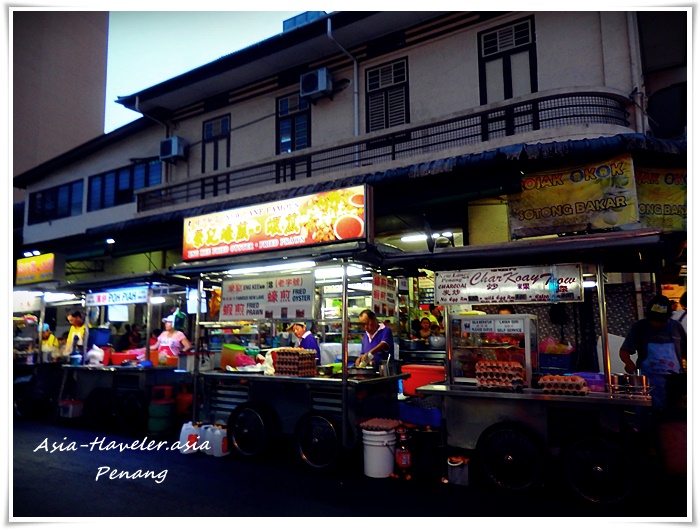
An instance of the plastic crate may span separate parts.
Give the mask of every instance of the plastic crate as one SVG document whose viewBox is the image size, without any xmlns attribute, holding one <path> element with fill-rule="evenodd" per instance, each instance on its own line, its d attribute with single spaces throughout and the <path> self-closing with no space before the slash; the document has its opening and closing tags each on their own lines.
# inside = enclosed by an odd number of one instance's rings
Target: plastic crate
<svg viewBox="0 0 700 529">
<path fill-rule="evenodd" d="M 546 369 L 553 368 L 555 369 L 572 370 L 572 357 L 570 353 L 556 354 L 540 353 L 539 355 L 540 369 Z"/>
<path fill-rule="evenodd" d="M 579 376 L 586 380 L 587 385 L 591 391 L 596 392 L 605 392 L 606 383 L 604 374 L 600 373 L 586 372 L 577 372 L 571 374 L 575 376 Z"/>
<path fill-rule="evenodd" d="M 399 419 L 404 423 L 425 426 L 429 426 L 438 428 L 441 426 L 442 416 L 440 408 L 423 407 L 411 402 L 399 402 Z"/>
<path fill-rule="evenodd" d="M 410 364 L 401 366 L 402 373 L 409 373 L 410 377 L 403 382 L 403 391 L 404 395 L 417 396 L 416 388 L 435 382 L 441 382 L 445 380 L 445 366 L 439 366 Z"/>
</svg>

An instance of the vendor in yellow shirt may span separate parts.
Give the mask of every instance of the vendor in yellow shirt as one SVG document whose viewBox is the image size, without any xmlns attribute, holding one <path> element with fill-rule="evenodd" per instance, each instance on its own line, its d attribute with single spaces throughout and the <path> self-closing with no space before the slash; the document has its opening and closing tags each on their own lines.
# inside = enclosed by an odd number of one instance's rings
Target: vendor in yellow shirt
<svg viewBox="0 0 700 529">
<path fill-rule="evenodd" d="M 45 362 L 49 362 L 53 361 L 60 356 L 59 347 L 59 342 L 55 335 L 51 331 L 50 327 L 48 323 L 44 323 L 42 329 L 42 340 L 41 349 L 43 358 Z"/>
<path fill-rule="evenodd" d="M 84 345 L 85 334 L 86 328 L 82 314 L 78 310 L 67 316 L 67 319 L 71 325 L 63 353 L 64 356 L 70 356 L 73 350 L 74 343 L 74 337 L 78 338 L 76 345 L 80 346 Z"/>
</svg>

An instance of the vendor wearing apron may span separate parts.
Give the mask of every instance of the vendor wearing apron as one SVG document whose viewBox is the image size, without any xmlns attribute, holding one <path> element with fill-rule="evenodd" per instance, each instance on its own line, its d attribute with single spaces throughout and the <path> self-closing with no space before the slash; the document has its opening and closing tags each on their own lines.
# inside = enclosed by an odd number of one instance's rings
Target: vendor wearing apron
<svg viewBox="0 0 700 529">
<path fill-rule="evenodd" d="M 671 319 L 672 309 L 672 303 L 667 297 L 658 295 L 652 298 L 646 308 L 645 318 L 633 324 L 619 351 L 620 358 L 624 364 L 626 373 L 634 373 L 637 368 L 642 375 L 646 376 L 651 387 L 652 405 L 656 408 L 666 408 L 667 404 L 666 384 L 668 375 L 682 373 L 682 363 L 687 353 L 687 339 L 685 331 L 678 321 Z M 636 364 L 630 359 L 633 354 L 637 354 L 637 360 Z"/>
<path fill-rule="evenodd" d="M 171 315 L 163 319 L 165 329 L 158 337 L 156 343 L 150 346 L 150 350 L 157 350 L 159 353 L 159 363 L 163 363 L 166 356 L 178 356 L 182 350 L 184 352 L 191 348 L 191 344 L 183 332 L 173 328 L 175 315 Z"/>
</svg>

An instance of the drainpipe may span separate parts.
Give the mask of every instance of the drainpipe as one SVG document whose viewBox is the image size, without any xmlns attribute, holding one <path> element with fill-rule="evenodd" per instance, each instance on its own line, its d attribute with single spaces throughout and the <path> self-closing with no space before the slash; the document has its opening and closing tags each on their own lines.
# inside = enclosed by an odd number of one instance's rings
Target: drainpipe
<svg viewBox="0 0 700 529">
<path fill-rule="evenodd" d="M 359 136 L 359 99 L 358 76 L 358 60 L 351 54 L 332 36 L 331 18 L 327 18 L 327 37 L 338 46 L 341 51 L 353 61 L 353 95 L 354 117 L 354 135 L 355 137 Z"/>
<path fill-rule="evenodd" d="M 635 98 L 640 97 L 641 103 L 635 102 L 639 110 L 635 111 L 635 125 L 637 131 L 646 134 L 646 121 L 644 116 L 645 110 L 645 88 L 643 76 L 640 70 L 641 68 L 640 45 L 638 35 L 638 28 L 636 14 L 629 10 L 626 15 L 627 21 L 628 42 L 629 48 L 631 73 L 632 87 L 638 87 L 638 93 L 631 97 Z"/>
<path fill-rule="evenodd" d="M 140 111 L 139 106 L 139 97 L 140 96 L 136 95 L 134 107 L 134 111 L 141 113 L 145 117 L 161 125 L 165 128 L 166 136 L 168 138 L 170 131 L 168 125 L 160 121 L 155 118 Z M 164 164 L 166 165 L 165 170 L 166 168 L 165 175 L 165 180 L 167 183 L 170 179 L 170 171 L 169 164 Z"/>
</svg>

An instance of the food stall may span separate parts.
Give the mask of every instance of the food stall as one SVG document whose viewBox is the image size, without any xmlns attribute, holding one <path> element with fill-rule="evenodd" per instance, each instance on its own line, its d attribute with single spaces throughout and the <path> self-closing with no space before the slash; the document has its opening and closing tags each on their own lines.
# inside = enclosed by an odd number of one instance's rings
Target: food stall
<svg viewBox="0 0 700 529">
<path fill-rule="evenodd" d="M 370 190 L 361 185 L 185 219 L 183 263 L 170 268 L 172 273 L 198 279 L 201 293 L 212 292 L 212 299 L 220 299 L 220 305 L 197 317 L 196 354 L 209 354 L 214 338 L 235 339 L 234 344 L 223 344 L 222 360 L 210 370 L 200 371 L 198 361 L 194 362 L 197 385 L 195 408 L 200 412 L 193 419 L 226 424 L 231 450 L 244 458 L 261 454 L 277 435 L 292 436 L 300 458 L 312 468 L 325 468 L 337 462 L 343 450 L 358 446 L 358 423 L 367 418 L 396 418 L 398 381 L 409 375 L 394 374 L 390 364 L 380 373 L 372 369 L 357 370 L 349 366 L 352 353 L 348 345 L 362 334 L 357 318 L 364 307 L 374 310 L 380 319 L 397 319 L 395 289 L 389 279 L 377 273 L 382 257 L 372 242 Z M 341 358 L 322 368 L 306 361 L 307 352 L 283 343 L 289 324 L 303 320 L 324 344 L 327 339 L 336 346 Z M 224 360 L 224 354 L 229 345 L 242 354 L 266 355 L 265 365 L 241 367 Z"/>
<path fill-rule="evenodd" d="M 154 397 L 154 388 L 169 388 L 160 392 L 172 396 L 175 387 L 191 384 L 190 375 L 175 362 L 169 365 L 160 365 L 156 358 L 148 353 L 148 339 L 151 329 L 161 326 L 152 324 L 170 313 L 170 309 L 186 302 L 189 289 L 196 293 L 196 283 L 156 271 L 144 274 L 117 276 L 106 279 L 83 280 L 62 285 L 62 290 L 79 293 L 84 296 L 86 337 L 78 355 L 72 355 L 70 364 L 61 364 L 62 376 L 60 387 L 58 416 L 72 419 L 83 417 L 98 427 L 110 429 L 116 425 L 119 430 L 140 433 L 150 424 L 150 403 Z M 144 347 L 115 353 L 112 341 L 111 329 L 115 323 L 145 321 Z M 164 433 L 175 430 L 174 416 L 171 424 L 162 431 L 148 427 L 149 433 Z M 100 354 L 95 354 L 96 349 L 102 350 Z M 163 398 L 160 393 L 154 398 Z"/>
<path fill-rule="evenodd" d="M 480 472 L 490 484 L 510 490 L 529 489 L 542 481 L 557 460 L 567 482 L 578 495 L 597 503 L 614 503 L 629 496 L 637 484 L 639 466 L 633 453 L 643 445 L 644 434 L 648 429 L 651 400 L 646 387 L 617 388 L 611 383 L 610 350 L 607 341 L 605 278 L 603 271 L 658 272 L 664 262 L 677 256 L 683 234 L 669 233 L 658 230 L 636 230 L 513 242 L 475 247 L 436 249 L 434 253 L 417 253 L 386 257 L 385 266 L 395 269 L 418 266 L 436 270 L 436 301 L 448 305 L 448 364 L 444 383 L 432 383 L 416 388 L 419 394 L 441 397 L 447 449 L 469 450 Z M 526 314 L 528 302 L 575 303 L 586 295 L 596 297 L 604 355 L 599 378 L 589 386 L 582 377 L 570 373 L 560 376 L 541 373 L 534 317 L 525 315 L 468 315 L 471 305 L 514 303 Z M 595 293 L 582 287 L 582 271 L 596 282 Z M 580 263 L 557 265 L 552 263 L 570 263 L 579 258 Z"/>
</svg>

